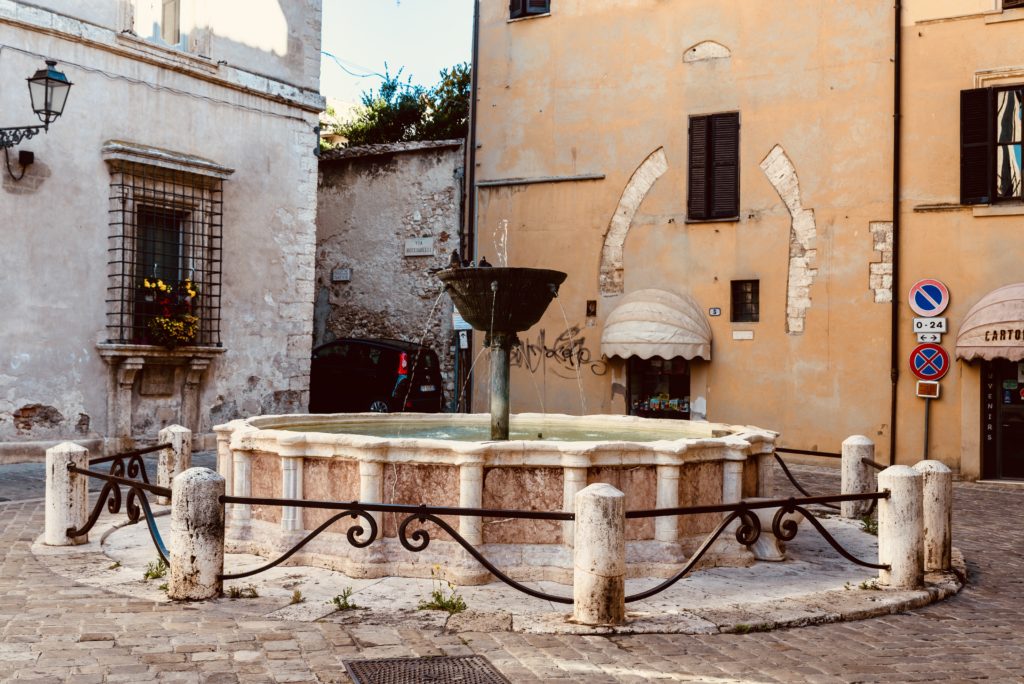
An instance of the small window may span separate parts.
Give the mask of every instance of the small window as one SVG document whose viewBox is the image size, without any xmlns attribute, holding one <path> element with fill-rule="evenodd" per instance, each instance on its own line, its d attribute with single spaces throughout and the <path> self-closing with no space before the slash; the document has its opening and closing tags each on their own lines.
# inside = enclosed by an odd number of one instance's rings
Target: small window
<svg viewBox="0 0 1024 684">
<path fill-rule="evenodd" d="M 740 280 L 731 282 L 731 322 L 759 322 L 759 280 Z"/>
<path fill-rule="evenodd" d="M 1024 87 L 1017 86 L 1006 88 L 986 88 L 961 91 L 961 204 L 980 204 L 1004 201 L 1021 201 L 1024 197 L 1022 190 L 1022 150 L 1024 146 L 1024 125 Z"/>
<path fill-rule="evenodd" d="M 510 18 L 513 19 L 527 16 L 545 14 L 550 13 L 550 0 L 510 0 Z"/>
<path fill-rule="evenodd" d="M 688 189 L 687 218 L 692 221 L 724 219 L 737 219 L 739 214 L 739 112 L 703 116 L 691 116 L 689 120 Z"/>
<path fill-rule="evenodd" d="M 141 37 L 151 41 L 182 49 L 187 45 L 187 36 L 182 33 L 182 0 L 134 0 L 134 14 L 133 23 L 136 33 Z"/>
<path fill-rule="evenodd" d="M 1024 7 L 1024 0 L 1003 0 L 1003 9 L 1008 9 L 1020 7 Z"/>
</svg>

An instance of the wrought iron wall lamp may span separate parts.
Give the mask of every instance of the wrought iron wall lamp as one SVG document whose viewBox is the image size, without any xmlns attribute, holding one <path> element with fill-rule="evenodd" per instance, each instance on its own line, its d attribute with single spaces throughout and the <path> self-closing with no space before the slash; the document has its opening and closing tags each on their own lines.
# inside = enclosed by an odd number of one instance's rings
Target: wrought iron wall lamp
<svg viewBox="0 0 1024 684">
<path fill-rule="evenodd" d="M 72 84 L 63 73 L 56 69 L 56 60 L 46 60 L 46 67 L 37 71 L 33 76 L 27 79 L 32 108 L 43 125 L 0 128 L 0 145 L 3 149 L 8 172 L 14 180 L 19 180 L 24 176 L 25 168 L 35 160 L 31 153 L 19 153 L 19 162 L 23 167 L 21 176 L 15 176 L 10 165 L 9 148 L 33 137 L 41 131 L 46 132 L 50 124 L 62 114 L 70 88 Z"/>
</svg>

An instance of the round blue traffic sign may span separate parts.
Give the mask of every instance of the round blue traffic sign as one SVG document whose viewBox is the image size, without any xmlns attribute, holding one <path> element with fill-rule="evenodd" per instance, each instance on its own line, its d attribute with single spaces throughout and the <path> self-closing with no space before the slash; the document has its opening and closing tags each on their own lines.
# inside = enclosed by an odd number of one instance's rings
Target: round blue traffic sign
<svg viewBox="0 0 1024 684">
<path fill-rule="evenodd" d="M 915 376 L 922 380 L 939 380 L 948 372 L 950 361 L 947 352 L 940 346 L 930 343 L 925 343 L 917 346 L 912 352 L 910 358 L 910 367 Z"/>
<path fill-rule="evenodd" d="M 923 317 L 931 317 L 940 315 L 949 304 L 949 291 L 942 282 L 932 279 L 923 279 L 914 284 L 909 293 L 908 303 L 914 312 Z"/>
</svg>

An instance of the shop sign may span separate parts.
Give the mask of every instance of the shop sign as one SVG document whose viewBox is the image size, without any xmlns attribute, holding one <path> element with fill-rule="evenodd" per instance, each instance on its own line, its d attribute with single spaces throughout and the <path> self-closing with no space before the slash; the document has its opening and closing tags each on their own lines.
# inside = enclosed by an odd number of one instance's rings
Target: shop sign
<svg viewBox="0 0 1024 684">
<path fill-rule="evenodd" d="M 967 347 L 1017 347 L 1024 346 L 1024 322 L 1015 322 L 1009 323 L 1002 322 L 981 326 L 962 333 L 957 341 L 958 346 Z"/>
</svg>

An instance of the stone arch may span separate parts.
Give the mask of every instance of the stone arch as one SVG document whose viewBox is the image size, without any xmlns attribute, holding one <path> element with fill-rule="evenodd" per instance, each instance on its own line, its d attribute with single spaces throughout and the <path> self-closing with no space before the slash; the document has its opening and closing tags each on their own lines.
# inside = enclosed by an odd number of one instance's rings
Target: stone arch
<svg viewBox="0 0 1024 684">
<path fill-rule="evenodd" d="M 683 62 L 688 63 L 731 58 L 731 52 L 728 47 L 715 41 L 708 40 L 697 43 L 686 50 L 683 55 Z"/>
<path fill-rule="evenodd" d="M 790 334 L 803 334 L 806 314 L 811 305 L 811 287 L 818 272 L 811 264 L 817 259 L 814 244 L 817 235 L 814 211 L 803 206 L 797 173 L 793 163 L 780 145 L 776 144 L 760 164 L 761 169 L 786 206 L 791 217 L 786 314 L 786 332 Z"/>
<path fill-rule="evenodd" d="M 602 295 L 613 295 L 623 293 L 623 246 L 636 212 L 654 184 L 669 169 L 663 148 L 660 147 L 653 152 L 637 167 L 623 191 L 604 238 L 600 264 L 599 289 Z"/>
</svg>

